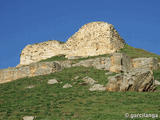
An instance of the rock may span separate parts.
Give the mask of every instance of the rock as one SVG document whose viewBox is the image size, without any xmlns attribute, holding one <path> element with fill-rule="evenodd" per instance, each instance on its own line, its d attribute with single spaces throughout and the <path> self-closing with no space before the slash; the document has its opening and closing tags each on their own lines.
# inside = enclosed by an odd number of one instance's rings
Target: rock
<svg viewBox="0 0 160 120">
<path fill-rule="evenodd" d="M 50 58 L 50 57 L 58 55 L 63 54 L 64 50 L 63 52 L 63 44 L 59 41 L 53 40 L 48 41 L 44 42 L 31 45 L 27 45 L 22 51 L 20 57 L 20 65 L 26 65 L 30 64 L 34 62 L 37 62 L 44 59 Z"/>
<path fill-rule="evenodd" d="M 80 77 L 79 76 L 75 76 L 74 79 L 75 80 L 79 79 Z"/>
<path fill-rule="evenodd" d="M 113 25 L 103 22 L 91 22 L 81 27 L 78 32 L 77 32 L 68 39 L 66 43 L 62 43 L 58 41 L 54 40 L 52 40 L 44 42 L 31 45 L 27 45 L 22 51 L 20 57 L 20 65 L 17 66 L 32 64 L 31 63 L 40 61 L 41 60 L 52 57 L 53 56 L 62 55 L 60 54 L 66 55 L 67 58 L 72 59 L 76 59 L 80 57 L 95 56 L 104 54 L 108 54 L 113 53 L 119 50 L 124 47 L 125 42 L 123 40 L 115 29 Z"/>
<path fill-rule="evenodd" d="M 160 82 L 156 80 L 155 81 L 155 85 L 160 85 Z"/>
<path fill-rule="evenodd" d="M 79 62 L 72 65 L 73 67 L 78 66 L 90 67 L 94 66 L 92 65 L 94 61 L 93 59 L 86 59 L 88 60 L 83 60 Z"/>
<path fill-rule="evenodd" d="M 133 69 L 133 70 L 123 74 L 118 74 L 114 76 L 109 77 L 108 80 L 109 82 L 107 83 L 106 90 L 111 91 L 136 91 L 141 92 L 154 91 L 156 87 L 154 81 L 153 72 L 147 69 Z"/>
<path fill-rule="evenodd" d="M 92 22 L 83 26 L 72 36 L 67 40 L 66 44 L 67 48 L 71 50 L 67 55 L 68 57 L 71 56 L 84 56 L 82 57 L 88 56 L 92 56 L 104 54 L 112 53 L 117 51 L 124 47 L 124 40 L 119 36 L 118 32 L 114 29 L 113 25 L 103 22 Z"/>
<path fill-rule="evenodd" d="M 103 86 L 105 85 L 95 84 L 92 86 L 91 87 L 89 90 L 90 91 L 105 91 L 106 89 L 107 88 Z"/>
<path fill-rule="evenodd" d="M 34 120 L 35 117 L 33 116 L 25 116 L 24 115 L 23 120 Z"/>
<path fill-rule="evenodd" d="M 113 74 L 113 72 L 108 72 L 104 74 L 108 76 Z"/>
<path fill-rule="evenodd" d="M 83 60 L 82 60 L 79 62 L 72 65 L 73 67 L 77 66 L 92 67 L 96 68 L 97 69 L 109 70 L 110 68 L 110 58 L 108 57 L 98 57 L 98 58 Z"/>
<path fill-rule="evenodd" d="M 59 65 L 63 68 L 68 68 L 72 67 L 73 61 L 69 60 L 66 60 L 62 61 L 54 61 L 59 64 L 61 64 Z"/>
<path fill-rule="evenodd" d="M 131 60 L 126 54 L 122 53 L 115 53 L 111 56 L 110 60 L 111 58 L 111 62 L 110 69 L 109 71 L 118 73 L 123 72 L 129 71 L 131 68 Z"/>
<path fill-rule="evenodd" d="M 55 84 L 59 82 L 55 79 L 50 79 L 49 81 L 48 79 L 48 84 Z"/>
<path fill-rule="evenodd" d="M 33 85 L 31 85 L 29 86 L 25 87 L 29 89 L 36 87 Z"/>
<path fill-rule="evenodd" d="M 71 88 L 72 86 L 72 85 L 67 83 L 67 84 L 64 85 L 63 88 Z"/>
<path fill-rule="evenodd" d="M 0 83 L 3 83 L 15 80 L 21 78 L 27 77 L 31 77 L 35 76 L 44 75 L 52 73 L 59 71 L 61 71 L 62 68 L 61 67 L 58 63 L 54 62 L 38 62 L 40 63 L 35 63 L 25 66 L 12 68 L 4 69 L 0 70 Z"/>
<path fill-rule="evenodd" d="M 83 57 L 81 56 L 68 56 L 68 59 L 72 59 L 70 60 L 75 59 L 79 59 Z"/>
<path fill-rule="evenodd" d="M 83 82 L 90 85 L 94 85 L 96 82 L 95 80 L 87 76 L 81 80 L 85 81 Z"/>
<path fill-rule="evenodd" d="M 149 57 L 151 58 L 138 58 L 132 59 L 132 67 L 135 68 L 139 68 L 148 69 L 155 70 L 159 69 L 158 60 L 159 59 L 155 58 Z"/>
</svg>

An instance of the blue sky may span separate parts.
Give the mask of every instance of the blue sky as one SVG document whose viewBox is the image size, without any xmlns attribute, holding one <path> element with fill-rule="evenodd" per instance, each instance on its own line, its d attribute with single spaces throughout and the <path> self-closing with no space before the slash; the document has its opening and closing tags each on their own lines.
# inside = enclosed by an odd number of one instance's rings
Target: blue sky
<svg viewBox="0 0 160 120">
<path fill-rule="evenodd" d="M 89 22 L 98 21 L 104 21 L 113 24 L 118 31 L 122 38 L 130 45 L 138 48 L 142 48 L 151 52 L 159 54 L 160 50 L 160 37 L 159 39 L 160 31 L 160 0 L 0 0 L 0 69 L 10 67 L 16 66 L 19 62 L 19 56 L 23 48 L 28 44 L 38 43 L 43 41 L 52 40 L 56 40 L 65 41 L 73 34 L 83 25 Z"/>
</svg>

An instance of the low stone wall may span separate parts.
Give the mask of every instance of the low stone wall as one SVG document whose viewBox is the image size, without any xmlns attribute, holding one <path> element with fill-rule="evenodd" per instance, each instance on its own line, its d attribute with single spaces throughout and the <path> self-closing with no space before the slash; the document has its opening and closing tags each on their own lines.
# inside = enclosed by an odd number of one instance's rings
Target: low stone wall
<svg viewBox="0 0 160 120">
<path fill-rule="evenodd" d="M 120 50 L 120 49 L 124 47 L 125 43 L 125 41 L 123 40 L 115 29 L 114 26 L 108 23 L 102 22 L 92 22 L 83 26 L 63 44 L 61 42 L 54 40 L 31 45 L 27 45 L 22 51 L 20 58 L 20 65 L 26 65 L 48 58 L 58 55 L 62 54 L 66 55 L 67 58 L 69 58 L 73 56 L 81 56 L 85 57 L 90 56 L 95 56 L 104 54 L 108 54 L 113 53 Z"/>
<path fill-rule="evenodd" d="M 44 75 L 56 72 L 56 71 L 60 71 L 61 70 L 61 66 L 58 63 L 54 62 L 43 62 L 41 63 L 37 63 L 31 64 L 27 66 L 18 67 L 14 68 L 11 68 L 0 70 L 0 83 L 3 83 L 15 80 L 21 78 L 27 77 L 31 77 L 35 76 Z"/>
<path fill-rule="evenodd" d="M 59 71 L 65 68 L 80 66 L 89 67 L 93 67 L 97 69 L 107 70 L 109 71 L 118 73 L 123 72 L 127 72 L 135 68 L 140 68 L 154 70 L 158 69 L 159 64 L 156 58 L 140 58 L 132 59 L 132 61 L 129 57 L 122 53 L 115 53 L 110 56 L 112 57 L 101 57 L 84 60 L 82 60 L 78 62 L 76 62 L 76 60 L 55 61 L 53 62 L 42 62 L 30 64 L 30 65 L 13 68 L 11 68 L 0 70 L 0 83 L 8 82 L 14 80 L 21 78 L 27 77 L 31 77 L 35 76 L 44 75 L 56 72 L 57 71 Z"/>
<path fill-rule="evenodd" d="M 109 70 L 112 72 L 116 72 L 117 73 L 122 72 L 126 72 L 131 69 L 131 61 L 130 57 L 129 57 L 123 53 L 115 53 L 111 56 L 110 60 L 111 58 L 111 66 Z"/>
<path fill-rule="evenodd" d="M 152 70 L 156 70 L 160 68 L 159 64 L 158 63 L 158 59 L 156 58 L 134 58 L 136 59 L 132 59 L 132 67 L 135 68 L 145 68 L 143 69 L 148 68 Z"/>
</svg>

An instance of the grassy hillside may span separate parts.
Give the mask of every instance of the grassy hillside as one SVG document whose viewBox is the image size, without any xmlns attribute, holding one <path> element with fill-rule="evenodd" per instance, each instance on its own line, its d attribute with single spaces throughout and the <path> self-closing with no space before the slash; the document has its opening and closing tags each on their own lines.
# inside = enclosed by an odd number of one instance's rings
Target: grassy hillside
<svg viewBox="0 0 160 120">
<path fill-rule="evenodd" d="M 63 71 L 48 75 L 35 77 L 31 78 L 25 78 L 21 79 L 8 83 L 0 84 L 0 120 L 20 120 L 24 116 L 36 116 L 36 120 L 125 120 L 124 113 L 149 113 L 160 114 L 160 95 L 159 91 L 152 93 L 125 92 L 89 92 L 89 85 L 82 85 L 82 78 L 86 76 L 90 76 L 91 77 L 101 84 L 106 84 L 108 76 L 105 75 L 106 71 L 101 70 L 97 70 L 93 68 L 77 67 L 65 69 Z M 54 78 L 60 82 L 53 85 L 48 85 L 47 81 Z M 64 89 L 62 86 L 67 83 L 71 83 L 73 87 Z M 159 75 L 160 71 L 156 71 L 155 74 L 156 79 L 160 80 L 160 76 Z M 27 87 L 32 85 L 35 88 L 28 89 Z M 77 79 L 73 79 L 77 76 L 80 77 Z M 150 120 L 151 118 L 147 119 L 142 120 Z"/>
<path fill-rule="evenodd" d="M 132 58 L 146 57 L 157 57 L 160 61 L 160 56 L 156 54 L 152 53 L 142 49 L 132 47 L 126 44 L 124 48 L 120 50 L 120 52 L 125 53 Z"/>
</svg>

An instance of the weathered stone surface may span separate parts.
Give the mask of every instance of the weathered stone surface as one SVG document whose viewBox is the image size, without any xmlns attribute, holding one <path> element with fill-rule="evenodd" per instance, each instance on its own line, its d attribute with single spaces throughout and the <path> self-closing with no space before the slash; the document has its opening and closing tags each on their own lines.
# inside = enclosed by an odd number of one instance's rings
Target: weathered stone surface
<svg viewBox="0 0 160 120">
<path fill-rule="evenodd" d="M 111 53 L 115 52 L 124 47 L 124 40 L 122 39 L 114 28 L 113 25 L 103 22 L 91 22 L 81 27 L 78 32 L 77 32 L 71 37 L 70 37 L 66 43 L 67 49 L 68 47 L 71 51 L 66 55 L 69 56 L 93 56 L 103 54 Z"/>
<path fill-rule="evenodd" d="M 115 53 L 111 56 L 110 60 L 111 58 L 111 62 L 110 65 L 111 63 L 109 71 L 118 73 L 121 72 L 125 72 L 131 69 L 131 59 L 123 53 Z"/>
<path fill-rule="evenodd" d="M 92 58 L 84 60 L 80 60 L 79 62 L 74 60 L 55 61 L 53 62 L 42 62 L 30 64 L 30 65 L 13 68 L 11 68 L 0 70 L 0 83 L 2 83 L 10 81 L 21 78 L 49 74 L 62 69 L 67 68 L 79 66 L 89 67 L 93 67 L 97 69 L 106 70 L 112 72 L 116 72 L 118 73 L 130 71 L 132 69 L 137 68 L 141 68 L 154 70 L 158 69 L 158 64 L 157 59 L 153 58 L 137 58 L 132 60 L 132 63 L 129 57 L 122 53 L 115 53 L 110 56 L 106 57 L 102 57 Z M 143 61 L 144 59 L 144 63 Z"/>
<path fill-rule="evenodd" d="M 49 58 L 53 56 L 59 55 L 64 53 L 64 48 L 63 50 L 64 44 L 60 43 L 61 42 L 54 40 L 50 40 L 52 41 L 48 41 L 36 44 L 30 45 L 28 45 L 22 50 L 20 58 L 20 65 L 26 65 L 30 64 L 34 62 L 37 62 L 44 59 Z"/>
<path fill-rule="evenodd" d="M 25 116 L 24 115 L 23 120 L 34 120 L 35 117 L 33 116 Z"/>
<path fill-rule="evenodd" d="M 56 71 L 60 71 L 61 70 L 61 66 L 57 63 L 53 62 L 43 62 L 39 63 L 34 63 L 27 66 L 18 67 L 14 68 L 11 68 L 0 70 L 0 83 L 8 82 L 14 80 L 21 78 L 27 77 L 31 77 L 35 76 L 44 75 L 56 72 Z"/>
<path fill-rule="evenodd" d="M 111 75 L 114 73 L 112 72 L 106 72 L 105 75 L 108 75 L 106 76 Z"/>
<path fill-rule="evenodd" d="M 155 85 L 160 85 L 160 82 L 157 80 L 155 80 Z"/>
<path fill-rule="evenodd" d="M 68 59 L 78 59 L 82 58 L 82 56 L 68 56 Z"/>
<path fill-rule="evenodd" d="M 110 58 L 108 57 L 101 57 L 92 59 L 84 60 L 83 60 L 77 63 L 72 65 L 73 66 L 78 66 L 91 67 L 95 67 L 96 69 L 100 69 L 109 70 L 110 68 Z"/>
<path fill-rule="evenodd" d="M 66 61 L 54 61 L 59 64 L 60 64 L 62 68 L 68 68 L 72 67 L 73 61 L 69 60 L 64 60 Z"/>
<path fill-rule="evenodd" d="M 136 91 L 141 92 L 154 91 L 156 86 L 155 85 L 154 77 L 153 76 L 153 72 L 151 70 L 145 69 L 135 69 L 131 71 L 130 71 L 127 73 L 122 74 L 118 74 L 114 76 L 108 78 L 109 82 L 107 83 L 106 90 L 111 91 Z"/>
<path fill-rule="evenodd" d="M 34 88 L 36 86 L 32 85 L 30 85 L 25 88 L 29 89 Z"/>
<path fill-rule="evenodd" d="M 49 79 L 47 83 L 50 84 L 55 84 L 59 82 L 55 79 L 50 79 L 50 81 Z"/>
<path fill-rule="evenodd" d="M 91 87 L 89 90 L 90 91 L 105 91 L 106 90 L 106 86 L 105 88 L 104 85 L 99 84 L 95 84 L 92 86 Z"/>
<path fill-rule="evenodd" d="M 151 58 L 153 57 L 149 58 L 138 58 L 132 59 L 132 64 L 133 68 L 143 68 L 146 69 L 144 68 L 148 69 L 148 68 L 152 70 L 156 70 L 159 69 L 158 60 L 157 58 Z"/>
<path fill-rule="evenodd" d="M 71 88 L 72 86 L 72 85 L 67 83 L 67 84 L 64 85 L 63 88 Z"/>
<path fill-rule="evenodd" d="M 27 45 L 22 51 L 20 58 L 20 65 L 17 66 L 32 64 L 31 63 L 39 61 L 43 59 L 50 58 L 50 57 L 62 54 L 66 55 L 67 58 L 72 59 L 76 59 L 80 57 L 93 56 L 104 54 L 111 53 L 115 52 L 124 47 L 125 42 L 124 41 L 119 35 L 112 25 L 104 22 L 93 22 L 85 25 L 81 28 L 80 28 L 78 32 L 77 32 L 71 37 L 67 40 L 67 42 L 62 44 L 61 42 L 54 40 L 40 43 L 31 45 Z"/>
<path fill-rule="evenodd" d="M 87 76 L 82 79 L 84 82 L 85 83 L 91 85 L 93 85 L 97 82 L 95 80 Z"/>
</svg>

